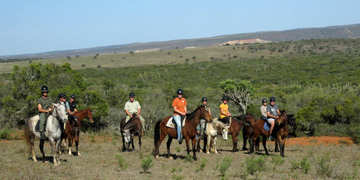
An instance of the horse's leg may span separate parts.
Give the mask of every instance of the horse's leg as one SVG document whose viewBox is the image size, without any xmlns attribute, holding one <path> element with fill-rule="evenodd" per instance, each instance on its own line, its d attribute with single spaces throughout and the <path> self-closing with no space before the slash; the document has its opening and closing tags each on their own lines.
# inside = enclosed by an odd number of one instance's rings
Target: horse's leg
<svg viewBox="0 0 360 180">
<path fill-rule="evenodd" d="M 243 145 L 242 149 L 243 151 L 248 150 L 246 147 L 248 137 L 247 136 L 246 131 L 244 126 L 243 131 L 243 135 L 242 133 L 243 137 Z"/>
<path fill-rule="evenodd" d="M 279 152 L 279 141 L 278 136 L 275 140 L 275 152 Z"/>
<path fill-rule="evenodd" d="M 49 142 L 51 147 L 51 151 L 53 159 L 53 163 L 56 167 L 58 164 L 57 165 L 56 152 L 56 145 L 54 139 L 50 139 L 49 137 Z"/>
<path fill-rule="evenodd" d="M 218 152 L 216 146 L 216 142 L 217 138 L 218 137 L 214 136 L 213 141 L 213 145 L 214 153 L 217 154 Z"/>
<path fill-rule="evenodd" d="M 233 152 L 237 152 L 238 150 L 237 146 L 238 142 L 238 133 L 234 131 L 232 133 L 233 149 Z"/>
<path fill-rule="evenodd" d="M 42 161 L 45 162 L 45 158 L 44 147 L 44 143 L 45 141 L 44 140 L 40 140 L 39 147 L 42 154 Z"/>
<path fill-rule="evenodd" d="M 35 136 L 31 135 L 30 134 L 29 141 L 29 153 L 30 151 L 32 155 L 32 159 L 34 162 L 38 162 L 37 161 L 35 150 L 34 145 Z"/>
<path fill-rule="evenodd" d="M 158 158 L 159 156 L 159 148 L 162 142 L 165 138 L 167 134 L 166 133 L 164 130 L 159 130 L 161 131 L 159 140 L 157 141 L 154 152 L 155 158 Z"/>
<path fill-rule="evenodd" d="M 280 154 L 283 158 L 284 156 L 285 142 L 285 137 L 280 136 L 281 140 L 280 138 Z"/>
<path fill-rule="evenodd" d="M 260 145 L 260 138 L 259 136 L 256 140 L 255 147 L 255 149 L 258 153 L 260 149 L 260 147 L 259 149 Z M 265 138 L 265 140 L 266 140 L 266 139 Z"/>
<path fill-rule="evenodd" d="M 201 146 L 200 148 L 201 137 L 199 134 L 197 141 L 196 139 L 197 143 L 196 141 L 197 146 L 196 150 L 198 151 L 196 152 L 200 152 Z"/>
<path fill-rule="evenodd" d="M 208 137 L 204 132 L 204 134 L 203 137 L 204 135 L 203 144 L 204 142 L 203 147 L 203 151 L 205 154 L 207 147 L 206 149 L 207 145 L 207 141 Z"/>
<path fill-rule="evenodd" d="M 56 143 L 55 147 L 56 149 L 55 148 L 56 152 L 55 153 L 57 161 L 58 161 L 58 164 L 60 164 L 60 158 L 59 160 L 60 152 L 61 142 L 61 138 L 57 140 Z"/>
<path fill-rule="evenodd" d="M 125 142 L 124 134 L 122 133 L 121 133 L 123 145 L 122 152 L 125 152 L 126 151 Z"/>
<path fill-rule="evenodd" d="M 132 135 L 131 138 L 132 151 L 135 151 L 134 141 L 134 137 Z"/>
<path fill-rule="evenodd" d="M 211 151 L 210 147 L 211 149 L 211 141 L 212 137 L 209 135 L 207 135 L 207 144 L 206 153 L 209 154 L 210 154 L 210 149 Z"/>
<path fill-rule="evenodd" d="M 263 143 L 262 141 L 263 145 L 266 155 L 269 155 L 266 145 L 266 140 L 267 140 L 265 135 L 263 135 L 262 139 Z M 259 147 L 258 146 L 258 148 L 259 148 Z"/>
<path fill-rule="evenodd" d="M 80 152 L 79 151 L 79 147 L 78 149 L 79 145 L 79 136 L 76 136 L 75 139 L 76 150 L 76 154 L 79 156 L 81 156 Z"/>
<path fill-rule="evenodd" d="M 73 140 L 73 136 L 69 136 L 68 141 L 68 154 L 71 155 L 72 155 L 72 148 Z"/>
<path fill-rule="evenodd" d="M 187 137 L 185 138 L 186 144 L 187 152 L 188 156 L 190 154 L 189 141 L 190 140 L 189 137 Z"/>
<path fill-rule="evenodd" d="M 139 143 L 138 141 L 139 147 L 139 151 L 141 151 L 141 146 L 142 142 L 141 141 L 142 135 L 141 134 L 137 137 L 139 137 Z"/>
<path fill-rule="evenodd" d="M 254 151 L 254 145 L 256 138 L 253 137 L 249 139 L 250 147 L 250 152 L 248 153 L 253 153 Z"/>
<path fill-rule="evenodd" d="M 192 138 L 192 143 L 193 157 L 194 160 L 197 160 L 196 153 L 196 142 L 197 142 L 195 137 Z"/>
<path fill-rule="evenodd" d="M 173 138 L 169 136 L 168 138 L 167 145 L 167 158 L 171 158 L 172 160 L 172 157 L 170 155 L 170 148 L 172 141 Z"/>
</svg>

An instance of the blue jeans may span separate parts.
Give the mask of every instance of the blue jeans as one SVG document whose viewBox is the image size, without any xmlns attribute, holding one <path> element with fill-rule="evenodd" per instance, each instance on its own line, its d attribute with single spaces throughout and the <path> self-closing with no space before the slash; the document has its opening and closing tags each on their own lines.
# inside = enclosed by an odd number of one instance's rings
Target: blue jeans
<svg viewBox="0 0 360 180">
<path fill-rule="evenodd" d="M 182 137 L 181 128 L 182 130 L 181 120 L 181 116 L 179 115 L 174 115 L 173 117 L 176 124 L 177 132 L 177 140 L 180 141 L 181 141 Z"/>
</svg>

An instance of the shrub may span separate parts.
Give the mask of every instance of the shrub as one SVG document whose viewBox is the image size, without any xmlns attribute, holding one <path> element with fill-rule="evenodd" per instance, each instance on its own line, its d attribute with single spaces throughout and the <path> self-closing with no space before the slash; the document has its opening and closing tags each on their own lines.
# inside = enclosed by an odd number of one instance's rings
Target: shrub
<svg viewBox="0 0 360 180">
<path fill-rule="evenodd" d="M 196 172 L 203 171 L 206 165 L 207 161 L 207 159 L 203 159 L 201 162 L 200 166 L 196 171 Z"/>
<path fill-rule="evenodd" d="M 310 163 L 306 157 L 304 157 L 300 162 L 300 167 L 303 171 L 306 175 L 309 171 L 310 169 Z"/>
<path fill-rule="evenodd" d="M 258 156 L 260 157 L 253 157 L 247 158 L 245 164 L 246 162 L 246 169 L 247 173 L 252 175 L 257 172 L 259 172 L 265 170 L 265 161 L 263 156 Z"/>
<path fill-rule="evenodd" d="M 151 156 L 150 156 L 146 157 L 146 158 L 142 160 L 141 166 L 143 170 L 145 173 L 149 171 L 148 170 L 153 166 L 153 161 Z"/>
<path fill-rule="evenodd" d="M 11 138 L 10 133 L 11 135 L 11 131 L 8 129 L 4 129 L 0 130 L 0 139 L 6 140 L 10 140 Z"/>
<path fill-rule="evenodd" d="M 276 167 L 283 164 L 284 163 L 284 159 L 282 157 L 278 156 L 273 156 L 272 159 L 272 163 L 274 164 L 273 169 L 274 172 L 276 168 Z"/>
<path fill-rule="evenodd" d="M 184 160 L 187 162 L 192 163 L 193 161 L 193 159 L 191 155 L 188 154 L 186 155 Z"/>
<path fill-rule="evenodd" d="M 223 178 L 224 176 L 225 178 L 226 172 L 231 165 L 232 161 L 232 158 L 230 157 L 225 157 L 220 164 L 217 165 L 217 169 L 219 169 L 220 174 Z"/>
<path fill-rule="evenodd" d="M 329 154 L 327 154 L 319 158 L 317 163 L 318 165 L 317 170 L 317 174 L 322 175 L 320 176 L 325 176 L 330 177 L 333 170 L 332 166 L 330 164 L 331 159 L 330 158 Z"/>
<path fill-rule="evenodd" d="M 117 161 L 118 159 L 118 164 L 121 169 L 127 169 L 128 165 L 125 160 L 122 156 L 121 154 L 117 154 L 116 157 Z"/>
</svg>

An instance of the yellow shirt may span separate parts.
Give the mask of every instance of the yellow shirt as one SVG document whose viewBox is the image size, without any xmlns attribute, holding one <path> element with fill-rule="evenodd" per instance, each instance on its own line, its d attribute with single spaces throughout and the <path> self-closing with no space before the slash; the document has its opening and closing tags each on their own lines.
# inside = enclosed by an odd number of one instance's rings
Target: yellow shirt
<svg viewBox="0 0 360 180">
<path fill-rule="evenodd" d="M 227 104 L 221 103 L 223 104 L 220 104 L 219 108 L 220 106 L 220 120 L 221 119 L 225 117 L 227 117 L 227 115 L 229 112 L 228 108 L 228 104 Z M 222 111 L 224 114 L 221 113 Z"/>
</svg>

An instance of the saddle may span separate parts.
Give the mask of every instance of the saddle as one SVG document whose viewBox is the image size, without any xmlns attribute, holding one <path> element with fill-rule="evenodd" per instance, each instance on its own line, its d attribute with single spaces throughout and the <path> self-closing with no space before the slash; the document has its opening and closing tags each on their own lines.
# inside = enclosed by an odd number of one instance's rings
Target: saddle
<svg viewBox="0 0 360 180">
<path fill-rule="evenodd" d="M 171 116 L 167 122 L 166 125 L 166 127 L 172 128 L 176 128 L 176 124 L 173 118 L 173 116 Z M 182 127 L 186 126 L 185 125 L 186 115 L 182 121 Z"/>
</svg>

